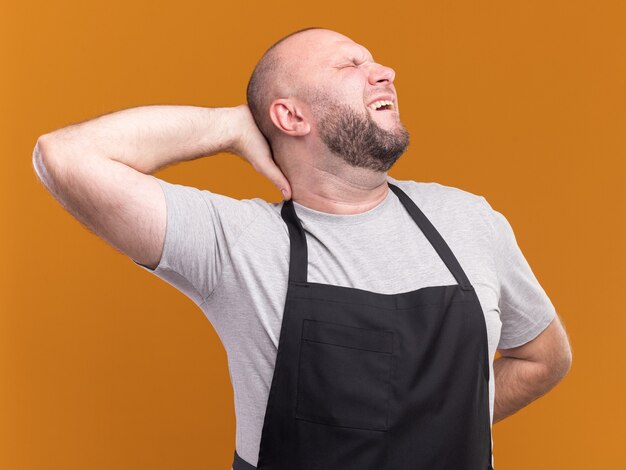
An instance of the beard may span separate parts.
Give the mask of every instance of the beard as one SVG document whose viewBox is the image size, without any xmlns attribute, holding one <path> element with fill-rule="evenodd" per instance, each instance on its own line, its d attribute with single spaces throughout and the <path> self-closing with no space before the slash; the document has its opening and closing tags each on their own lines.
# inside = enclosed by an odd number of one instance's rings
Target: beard
<svg viewBox="0 0 626 470">
<path fill-rule="evenodd" d="M 318 99 L 314 101 L 315 114 L 318 121 L 317 128 L 320 138 L 330 151 L 341 158 L 351 166 L 369 169 L 380 172 L 387 172 L 404 152 L 409 144 L 409 133 L 398 119 L 397 127 L 392 131 L 385 130 L 377 124 L 367 110 L 364 115 L 359 113 L 348 105 L 341 104 L 320 98 L 318 94 Z"/>
</svg>

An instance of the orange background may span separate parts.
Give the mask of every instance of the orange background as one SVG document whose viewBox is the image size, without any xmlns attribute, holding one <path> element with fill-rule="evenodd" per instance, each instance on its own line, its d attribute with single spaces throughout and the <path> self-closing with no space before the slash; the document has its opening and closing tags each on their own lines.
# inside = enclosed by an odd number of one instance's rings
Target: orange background
<svg viewBox="0 0 626 470">
<path fill-rule="evenodd" d="M 411 146 L 389 173 L 394 178 L 441 182 L 483 196 L 510 221 L 527 260 L 556 307 L 570 335 L 574 356 L 572 371 L 552 392 L 493 427 L 497 470 L 624 468 L 625 379 L 624 336 L 624 158 L 626 154 L 626 6 L 622 1 L 568 1 L 344 2 L 203 2 L 41 1 L 36 3 L 2 0 L 0 19 L 0 142 L 3 168 L 0 174 L 3 267 L 0 271 L 0 469 L 230 469 L 235 441 L 235 415 L 225 352 L 213 328 L 193 302 L 172 287 L 139 268 L 73 219 L 37 180 L 30 157 L 37 138 L 46 132 L 117 110 L 151 104 L 232 106 L 245 102 L 245 86 L 254 65 L 266 48 L 285 34 L 310 25 L 338 30 L 367 47 L 378 62 L 394 67 L 403 121 L 411 134 Z M 276 188 L 243 160 L 227 153 L 159 170 L 157 177 L 239 198 L 260 197 L 273 202 L 282 200 Z"/>
</svg>

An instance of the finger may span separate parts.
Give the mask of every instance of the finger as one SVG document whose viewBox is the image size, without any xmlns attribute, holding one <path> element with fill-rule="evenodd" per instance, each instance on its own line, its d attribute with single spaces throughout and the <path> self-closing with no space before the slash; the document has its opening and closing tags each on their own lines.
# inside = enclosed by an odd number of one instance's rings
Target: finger
<svg viewBox="0 0 626 470">
<path fill-rule="evenodd" d="M 261 171 L 281 192 L 281 194 L 284 199 L 291 199 L 291 188 L 289 183 L 287 179 L 278 166 L 271 161 L 261 167 Z"/>
</svg>

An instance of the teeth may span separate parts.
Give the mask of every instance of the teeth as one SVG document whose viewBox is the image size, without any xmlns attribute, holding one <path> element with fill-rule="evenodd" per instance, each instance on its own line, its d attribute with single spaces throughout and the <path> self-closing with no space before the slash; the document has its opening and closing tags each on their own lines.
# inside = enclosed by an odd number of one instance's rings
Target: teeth
<svg viewBox="0 0 626 470">
<path fill-rule="evenodd" d="M 393 101 L 387 100 L 380 100 L 371 104 L 370 107 L 375 110 L 379 109 L 381 107 L 386 105 L 393 106 Z"/>
</svg>

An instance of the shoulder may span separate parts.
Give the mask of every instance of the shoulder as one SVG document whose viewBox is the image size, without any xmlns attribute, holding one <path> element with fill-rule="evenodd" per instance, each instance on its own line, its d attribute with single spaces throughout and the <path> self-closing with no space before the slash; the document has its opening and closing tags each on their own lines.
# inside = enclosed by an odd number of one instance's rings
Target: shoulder
<svg viewBox="0 0 626 470">
<path fill-rule="evenodd" d="M 434 182 L 420 182 L 412 180 L 401 180 L 388 176 L 388 182 L 396 185 L 401 189 L 419 205 L 427 210 L 453 209 L 466 210 L 471 209 L 477 211 L 484 211 L 488 205 L 484 196 L 471 192 L 467 190 Z"/>
<path fill-rule="evenodd" d="M 177 234 L 181 238 L 190 239 L 196 246 L 204 246 L 208 244 L 207 239 L 220 241 L 233 247 L 243 235 L 262 227 L 276 227 L 280 219 L 280 212 L 275 208 L 281 203 L 273 203 L 259 197 L 249 198 L 238 198 L 233 195 L 224 194 L 191 186 L 173 183 L 156 178 L 162 188 L 165 195 L 167 209 L 168 231 L 171 237 Z"/>
<path fill-rule="evenodd" d="M 394 184 L 404 191 L 436 226 L 456 233 L 480 231 L 488 238 L 493 238 L 493 223 L 494 211 L 484 196 L 467 190 L 435 182 L 420 182 L 412 180 L 400 180 L 388 176 L 388 182 Z"/>
</svg>

